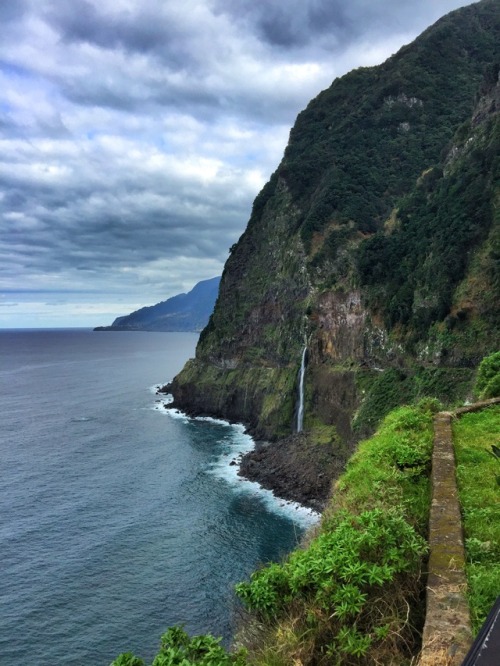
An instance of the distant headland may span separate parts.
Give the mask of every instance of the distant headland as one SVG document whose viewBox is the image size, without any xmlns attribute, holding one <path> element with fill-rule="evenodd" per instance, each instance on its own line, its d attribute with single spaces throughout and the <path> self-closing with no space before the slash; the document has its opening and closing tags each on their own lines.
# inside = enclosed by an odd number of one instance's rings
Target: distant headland
<svg viewBox="0 0 500 666">
<path fill-rule="evenodd" d="M 199 332 L 205 327 L 213 310 L 218 292 L 220 277 L 215 277 L 197 283 L 190 292 L 179 294 L 155 305 L 144 307 L 127 315 L 116 318 L 110 326 L 99 326 L 93 329 L 97 331 L 160 331 Z"/>
</svg>

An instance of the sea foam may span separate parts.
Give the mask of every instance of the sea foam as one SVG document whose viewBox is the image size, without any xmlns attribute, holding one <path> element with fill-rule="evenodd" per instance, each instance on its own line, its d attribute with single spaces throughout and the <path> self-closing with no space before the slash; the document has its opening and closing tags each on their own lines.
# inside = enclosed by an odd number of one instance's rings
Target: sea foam
<svg viewBox="0 0 500 666">
<path fill-rule="evenodd" d="M 173 402 L 173 396 L 165 394 L 160 398 L 158 398 L 152 408 L 170 417 L 187 423 L 191 421 L 200 422 L 206 422 L 230 428 L 230 434 L 220 440 L 221 452 L 206 471 L 229 484 L 235 492 L 253 496 L 259 501 L 262 501 L 268 510 L 291 520 L 306 529 L 317 523 L 320 518 L 320 514 L 309 508 L 298 503 L 277 497 L 272 491 L 264 488 L 257 482 L 251 481 L 239 475 L 240 465 L 243 456 L 255 448 L 255 443 L 252 437 L 248 434 L 244 425 L 206 416 L 190 417 L 180 410 L 167 407 Z M 150 387 L 153 393 L 157 394 L 159 386 Z"/>
</svg>

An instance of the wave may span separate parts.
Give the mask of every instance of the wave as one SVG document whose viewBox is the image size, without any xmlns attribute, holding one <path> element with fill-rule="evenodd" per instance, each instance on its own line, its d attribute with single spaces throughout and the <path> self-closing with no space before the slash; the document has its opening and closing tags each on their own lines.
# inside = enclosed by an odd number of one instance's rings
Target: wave
<svg viewBox="0 0 500 666">
<path fill-rule="evenodd" d="M 239 475 L 240 465 L 243 456 L 255 448 L 255 442 L 246 430 L 244 425 L 206 416 L 191 417 L 180 410 L 165 407 L 173 402 L 173 396 L 168 394 L 156 399 L 153 409 L 167 415 L 171 418 L 185 422 L 205 422 L 229 427 L 232 433 L 221 442 L 225 449 L 208 468 L 207 472 L 228 483 L 235 492 L 254 496 L 265 504 L 268 510 L 283 516 L 296 523 L 302 528 L 306 529 L 317 523 L 321 517 L 319 513 L 298 503 L 280 498 L 270 490 L 264 488 L 258 483 L 247 479 Z M 159 387 L 157 384 L 153 389 L 156 395 Z"/>
</svg>

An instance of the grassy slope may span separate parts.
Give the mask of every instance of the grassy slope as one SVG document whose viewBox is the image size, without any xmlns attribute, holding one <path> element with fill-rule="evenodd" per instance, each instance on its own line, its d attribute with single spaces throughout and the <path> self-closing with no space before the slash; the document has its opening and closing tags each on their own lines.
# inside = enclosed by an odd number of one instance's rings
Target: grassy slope
<svg viewBox="0 0 500 666">
<path fill-rule="evenodd" d="M 462 506 L 467 560 L 467 574 L 469 586 L 469 598 L 474 629 L 477 632 L 500 591 L 500 486 L 498 482 L 500 475 L 500 460 L 491 455 L 491 445 L 499 446 L 500 420 L 500 405 L 479 412 L 465 415 L 455 422 L 453 428 L 455 449 L 457 460 L 457 472 L 460 500 Z"/>
<path fill-rule="evenodd" d="M 293 552 L 282 565 L 274 564 L 254 573 L 250 582 L 238 585 L 237 593 L 256 618 L 254 639 L 245 641 L 250 650 L 249 663 L 261 666 L 288 666 L 293 663 L 310 664 L 350 664 L 367 663 L 406 664 L 419 649 L 418 628 L 423 619 L 421 566 L 426 552 L 425 540 L 430 500 L 429 474 L 432 445 L 432 419 L 437 403 L 426 400 L 416 407 L 402 407 L 391 413 L 373 438 L 362 443 L 335 488 L 334 502 L 324 514 L 320 531 L 305 549 Z"/>
</svg>

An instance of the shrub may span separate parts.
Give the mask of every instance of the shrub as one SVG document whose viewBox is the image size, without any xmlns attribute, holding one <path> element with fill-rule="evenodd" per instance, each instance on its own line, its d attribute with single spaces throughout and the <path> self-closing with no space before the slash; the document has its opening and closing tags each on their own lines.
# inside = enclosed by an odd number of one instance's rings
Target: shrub
<svg viewBox="0 0 500 666">
<path fill-rule="evenodd" d="M 144 661 L 136 656 L 129 652 L 121 654 L 112 662 L 111 666 L 144 666 Z"/>
<path fill-rule="evenodd" d="M 477 397 L 481 399 L 486 399 L 500 396 L 500 350 L 484 358 L 479 365 L 474 392 Z"/>
<path fill-rule="evenodd" d="M 304 550 L 295 551 L 282 566 L 274 564 L 253 573 L 250 582 L 237 584 L 236 592 L 247 608 L 252 611 L 265 623 L 288 616 L 291 608 L 305 616 L 310 631 L 322 637 L 323 652 L 330 657 L 345 659 L 362 657 L 374 645 L 384 641 L 389 633 L 398 634 L 404 624 L 395 591 L 401 587 L 401 575 L 418 573 L 421 559 L 427 549 L 426 542 L 400 514 L 398 510 L 373 509 L 356 516 L 343 510 L 330 518 L 327 528 Z M 374 602 L 380 603 L 382 597 L 386 608 L 391 607 L 387 617 L 374 609 Z"/>
<path fill-rule="evenodd" d="M 220 644 L 220 640 L 208 634 L 190 638 L 186 632 L 181 627 L 175 626 L 169 628 L 162 637 L 160 650 L 152 662 L 152 666 L 242 666 L 246 665 L 245 650 L 240 650 L 233 654 L 228 653 Z M 144 666 L 144 662 L 130 653 L 126 653 L 119 656 L 110 666 Z"/>
<path fill-rule="evenodd" d="M 237 585 L 236 592 L 248 608 L 257 612 L 263 617 L 278 616 L 290 601 L 300 599 L 307 601 L 315 601 L 322 610 L 333 614 L 341 620 L 357 617 L 362 611 L 372 586 L 381 586 L 393 580 L 397 573 L 409 570 L 426 550 L 425 542 L 397 512 L 376 509 L 357 516 L 342 512 L 333 519 L 334 527 L 318 536 L 306 550 L 295 551 L 284 565 L 273 564 L 254 573 L 250 582 Z"/>
</svg>

